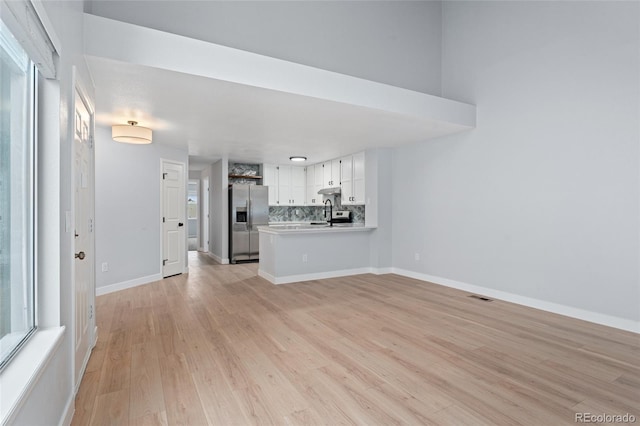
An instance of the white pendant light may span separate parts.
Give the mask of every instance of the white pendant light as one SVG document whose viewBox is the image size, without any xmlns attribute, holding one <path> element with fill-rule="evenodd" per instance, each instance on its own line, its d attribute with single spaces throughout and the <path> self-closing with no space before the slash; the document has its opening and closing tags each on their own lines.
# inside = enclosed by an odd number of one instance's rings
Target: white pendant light
<svg viewBox="0 0 640 426">
<path fill-rule="evenodd" d="M 128 121 L 128 125 L 112 125 L 112 138 L 118 142 L 134 144 L 150 144 L 152 141 L 152 130 L 148 128 L 137 126 L 137 121 Z"/>
</svg>

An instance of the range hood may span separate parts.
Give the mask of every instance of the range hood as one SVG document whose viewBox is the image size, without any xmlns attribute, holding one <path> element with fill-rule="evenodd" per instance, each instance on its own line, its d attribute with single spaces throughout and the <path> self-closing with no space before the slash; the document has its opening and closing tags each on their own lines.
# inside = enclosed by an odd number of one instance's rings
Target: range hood
<svg viewBox="0 0 640 426">
<path fill-rule="evenodd" d="M 330 187 L 328 188 L 324 188 L 318 191 L 318 194 L 323 195 L 331 195 L 340 194 L 341 192 L 341 187 Z"/>
</svg>

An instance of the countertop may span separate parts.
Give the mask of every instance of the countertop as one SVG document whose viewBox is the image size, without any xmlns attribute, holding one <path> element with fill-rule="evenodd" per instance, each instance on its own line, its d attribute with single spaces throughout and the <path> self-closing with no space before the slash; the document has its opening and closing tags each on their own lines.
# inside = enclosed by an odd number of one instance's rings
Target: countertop
<svg viewBox="0 0 640 426">
<path fill-rule="evenodd" d="M 374 227 L 368 227 L 363 223 L 352 223 L 334 224 L 333 226 L 323 225 L 312 225 L 308 223 L 282 222 L 278 222 L 276 223 L 270 223 L 269 226 L 259 226 L 258 228 L 259 232 L 270 234 L 289 234 L 294 233 L 298 234 L 303 233 L 321 233 L 344 232 L 370 231 L 376 228 Z"/>
</svg>

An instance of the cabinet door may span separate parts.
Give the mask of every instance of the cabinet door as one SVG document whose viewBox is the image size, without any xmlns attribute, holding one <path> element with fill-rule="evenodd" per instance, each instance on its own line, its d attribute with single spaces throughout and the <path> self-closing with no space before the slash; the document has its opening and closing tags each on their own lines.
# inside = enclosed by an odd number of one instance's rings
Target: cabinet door
<svg viewBox="0 0 640 426">
<path fill-rule="evenodd" d="M 314 203 L 316 205 L 323 205 L 323 196 L 317 193 L 323 188 L 323 164 L 317 164 L 314 166 L 315 172 L 315 179 L 313 199 L 315 200 Z"/>
<path fill-rule="evenodd" d="M 352 162 L 353 166 L 353 195 L 352 193 L 353 200 L 352 204 L 365 204 L 365 152 L 354 154 Z"/>
<path fill-rule="evenodd" d="M 322 205 L 322 195 L 319 195 L 318 192 L 322 188 L 323 178 L 323 168 L 321 163 L 316 165 L 308 166 L 306 170 L 306 205 Z"/>
<path fill-rule="evenodd" d="M 334 187 L 340 186 L 340 159 L 329 161 L 323 163 L 323 188 Z"/>
<path fill-rule="evenodd" d="M 353 156 L 342 157 L 340 164 L 341 166 L 341 201 L 342 205 L 349 205 L 353 204 L 354 200 L 353 193 Z"/>
<path fill-rule="evenodd" d="M 278 174 L 277 165 L 265 164 L 263 166 L 263 184 L 268 187 L 268 200 L 270 206 L 278 206 Z"/>
<path fill-rule="evenodd" d="M 304 205 L 305 201 L 306 177 L 305 168 L 300 166 L 291 166 L 291 170 L 290 175 L 291 178 L 290 183 L 290 205 L 295 205 L 300 206 Z"/>
<path fill-rule="evenodd" d="M 305 205 L 315 205 L 315 200 L 318 194 L 314 192 L 315 186 L 315 166 L 307 166 L 305 170 L 306 178 L 306 182 Z"/>
<path fill-rule="evenodd" d="M 332 180 L 331 165 L 331 161 L 329 161 L 322 164 L 323 170 L 323 182 L 322 187 L 324 188 L 331 187 Z"/>
<path fill-rule="evenodd" d="M 282 165 L 277 167 L 278 169 L 278 205 L 282 206 L 286 206 L 291 204 L 291 166 L 284 166 Z"/>
<path fill-rule="evenodd" d="M 331 166 L 332 182 L 330 186 L 333 187 L 338 187 L 340 186 L 341 176 L 341 164 L 340 159 L 336 159 L 331 161 Z"/>
</svg>

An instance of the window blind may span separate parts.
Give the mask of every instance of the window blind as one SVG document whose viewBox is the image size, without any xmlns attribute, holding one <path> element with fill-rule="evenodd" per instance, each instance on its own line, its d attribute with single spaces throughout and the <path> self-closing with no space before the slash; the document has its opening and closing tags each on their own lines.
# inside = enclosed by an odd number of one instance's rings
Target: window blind
<svg viewBox="0 0 640 426">
<path fill-rule="evenodd" d="M 49 36 L 35 7 L 31 0 L 12 0 L 8 1 L 2 0 L 0 3 L 0 16 L 9 29 L 33 61 L 42 75 L 46 78 L 52 79 L 56 77 L 56 66 L 58 54 Z"/>
</svg>

